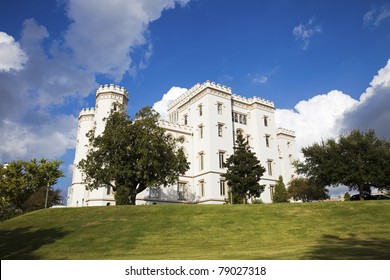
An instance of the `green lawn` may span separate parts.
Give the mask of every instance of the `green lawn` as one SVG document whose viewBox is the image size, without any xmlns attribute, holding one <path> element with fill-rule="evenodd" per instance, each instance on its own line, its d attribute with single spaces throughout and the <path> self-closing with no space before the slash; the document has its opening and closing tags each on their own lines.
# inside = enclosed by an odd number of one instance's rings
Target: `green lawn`
<svg viewBox="0 0 390 280">
<path fill-rule="evenodd" d="M 351 202 L 240 205 L 158 205 L 68 208 L 46 209 L 26 214 L 0 223 L 0 259 L 150 259 L 322 259 L 390 259 L 390 201 L 357 201 Z"/>
</svg>

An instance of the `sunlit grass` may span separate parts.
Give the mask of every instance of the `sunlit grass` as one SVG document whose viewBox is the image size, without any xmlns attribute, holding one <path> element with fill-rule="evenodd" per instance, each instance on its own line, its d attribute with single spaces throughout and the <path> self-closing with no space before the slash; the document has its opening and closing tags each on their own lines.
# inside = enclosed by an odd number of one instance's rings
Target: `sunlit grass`
<svg viewBox="0 0 390 280">
<path fill-rule="evenodd" d="M 0 259 L 390 259 L 390 201 L 357 201 L 350 202 L 287 204 L 229 205 L 154 205 L 47 209 L 34 212 L 0 223 Z"/>
</svg>

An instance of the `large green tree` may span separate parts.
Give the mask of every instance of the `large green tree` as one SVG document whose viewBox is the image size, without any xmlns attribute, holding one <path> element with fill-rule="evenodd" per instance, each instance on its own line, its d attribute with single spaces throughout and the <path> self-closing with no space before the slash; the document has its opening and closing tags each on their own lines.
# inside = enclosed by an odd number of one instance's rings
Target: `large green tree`
<svg viewBox="0 0 390 280">
<path fill-rule="evenodd" d="M 310 202 L 316 200 L 323 200 L 329 198 L 328 191 L 325 186 L 317 186 L 313 184 L 313 182 L 306 178 L 300 177 L 296 178 L 293 178 L 289 183 L 287 194 L 291 198 L 296 201 L 300 200 L 304 202 Z"/>
<path fill-rule="evenodd" d="M 246 203 L 247 199 L 252 197 L 254 198 L 259 197 L 264 190 L 264 185 L 260 185 L 259 181 L 265 172 L 265 168 L 261 165 L 254 152 L 252 152 L 246 140 L 240 132 L 237 136 L 236 144 L 234 147 L 234 153 L 226 161 L 224 165 L 228 169 L 224 176 L 228 184 L 232 202 L 235 204 L 242 203 Z"/>
<path fill-rule="evenodd" d="M 134 205 L 136 201 L 136 195 L 149 187 L 160 185 L 166 186 L 175 183 L 180 175 L 184 174 L 190 168 L 182 149 L 177 144 L 177 140 L 166 134 L 164 129 L 158 125 L 159 114 L 149 107 L 143 107 L 136 115 L 135 119 L 131 119 L 126 113 L 121 110 L 111 114 L 106 121 L 106 126 L 102 135 L 96 135 L 93 130 L 88 133 L 90 146 L 86 158 L 80 161 L 78 166 L 84 174 L 87 188 L 94 189 L 106 185 L 111 186 L 115 192 L 116 204 L 129 204 Z"/>
<path fill-rule="evenodd" d="M 338 140 L 333 139 L 329 139 L 320 143 L 316 143 L 308 147 L 302 148 L 302 152 L 304 156 L 304 161 L 296 163 L 297 172 L 304 175 L 312 181 L 316 186 L 333 186 L 344 185 L 348 186 L 350 190 L 358 191 L 362 200 L 365 193 L 369 193 L 372 187 L 385 190 L 390 188 L 390 145 L 389 141 L 378 138 L 373 130 L 362 132 L 358 130 L 353 130 L 349 134 L 341 135 Z"/>
<path fill-rule="evenodd" d="M 273 196 L 273 202 L 275 203 L 288 202 L 288 197 L 284 182 L 282 176 L 279 176 L 277 184 L 275 186 Z"/>
<path fill-rule="evenodd" d="M 53 192 L 55 193 L 52 188 L 57 182 L 59 178 L 64 176 L 63 171 L 59 169 L 61 162 L 56 160 L 52 161 L 45 159 L 38 160 L 34 159 L 30 161 L 14 161 L 0 166 L 0 203 L 3 211 L 8 212 L 4 209 L 12 209 L 20 211 L 28 211 L 33 210 L 47 206 L 51 206 L 59 200 L 58 196 L 52 196 Z M 33 209 L 29 207 L 31 201 L 35 201 Z M 42 195 L 37 195 L 37 193 L 41 193 Z"/>
</svg>

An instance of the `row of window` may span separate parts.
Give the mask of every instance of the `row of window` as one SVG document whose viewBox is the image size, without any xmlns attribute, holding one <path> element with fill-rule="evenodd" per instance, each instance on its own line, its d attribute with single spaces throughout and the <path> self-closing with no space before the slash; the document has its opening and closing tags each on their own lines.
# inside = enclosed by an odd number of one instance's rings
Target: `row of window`
<svg viewBox="0 0 390 280">
<path fill-rule="evenodd" d="M 232 112 L 232 121 L 234 121 L 234 122 L 246 125 L 247 123 L 247 116 L 244 114 L 236 112 Z M 217 106 L 217 113 L 220 115 L 222 115 L 223 109 L 223 103 L 219 103 L 218 101 Z M 203 115 L 203 104 L 199 104 L 198 107 L 198 115 L 201 116 Z M 268 116 L 265 116 L 264 114 L 263 118 L 264 126 L 267 127 L 268 125 Z M 184 115 L 184 124 L 187 125 L 188 123 L 188 114 Z"/>
<path fill-rule="evenodd" d="M 217 133 L 218 137 L 223 137 L 223 130 L 224 124 L 222 123 L 218 123 L 217 126 Z M 199 139 L 203 139 L 204 133 L 204 125 L 202 124 L 198 126 L 198 131 Z"/>
<path fill-rule="evenodd" d="M 220 151 L 219 150 L 218 155 L 219 168 L 224 168 L 225 151 Z M 200 152 L 198 155 L 199 161 L 199 170 L 203 170 L 204 168 L 204 159 L 205 155 L 204 152 Z"/>
<path fill-rule="evenodd" d="M 177 199 L 185 201 L 188 200 L 188 190 L 187 183 L 183 182 L 178 182 L 177 187 Z M 160 188 L 159 186 L 149 187 L 149 198 L 156 198 L 156 199 L 160 197 Z M 221 196 L 225 196 L 227 192 L 226 191 L 226 185 L 225 180 L 221 179 L 219 181 L 219 191 Z M 202 197 L 206 196 L 205 195 L 205 181 L 201 179 L 198 183 L 199 191 L 199 195 Z"/>
<path fill-rule="evenodd" d="M 218 154 L 218 158 L 219 168 L 224 168 L 225 156 L 225 152 L 223 151 L 219 151 Z M 198 155 L 199 159 L 199 170 L 203 170 L 204 168 L 204 162 L 205 154 L 204 152 L 200 152 Z M 272 166 L 273 164 L 273 160 L 269 159 L 268 161 L 267 159 L 267 167 L 268 175 L 271 176 L 273 175 L 273 170 Z"/>
</svg>

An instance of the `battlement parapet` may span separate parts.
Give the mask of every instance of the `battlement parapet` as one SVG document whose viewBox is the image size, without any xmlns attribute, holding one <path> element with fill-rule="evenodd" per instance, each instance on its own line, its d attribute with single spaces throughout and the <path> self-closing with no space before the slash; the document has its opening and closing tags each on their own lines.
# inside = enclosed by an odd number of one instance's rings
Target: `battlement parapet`
<svg viewBox="0 0 390 280">
<path fill-rule="evenodd" d="M 166 129 L 170 129 L 175 130 L 186 132 L 192 132 L 192 126 L 185 125 L 181 125 L 176 123 L 173 123 L 162 119 L 158 122 L 160 126 Z"/>
<path fill-rule="evenodd" d="M 111 85 L 105 84 L 104 86 L 102 85 L 98 88 L 96 92 L 96 96 L 97 96 L 102 93 L 107 93 L 112 92 L 120 94 L 126 96 L 128 99 L 128 91 L 122 86 L 121 88 L 119 85 L 109 84 Z"/>
<path fill-rule="evenodd" d="M 259 103 L 266 106 L 274 108 L 274 102 L 272 101 L 261 98 L 255 96 L 251 98 L 247 98 L 236 94 L 233 94 L 233 100 L 236 101 L 250 105 L 257 103 Z"/>
<path fill-rule="evenodd" d="M 231 94 L 231 88 L 224 85 L 218 84 L 214 82 L 211 82 L 208 80 L 202 84 L 198 83 L 196 84 L 176 99 L 169 104 L 168 109 L 169 110 L 174 107 L 179 105 L 179 106 L 186 103 L 187 102 L 196 95 L 203 90 L 207 88 L 210 88 L 225 92 L 226 93 Z"/>
<path fill-rule="evenodd" d="M 287 136 L 295 137 L 295 131 L 279 127 L 277 130 L 277 135 L 280 134 L 289 135 Z"/>
<path fill-rule="evenodd" d="M 89 108 L 84 108 L 80 111 L 79 116 L 79 118 L 83 116 L 94 115 L 95 115 L 95 108 L 93 107 Z"/>
</svg>

